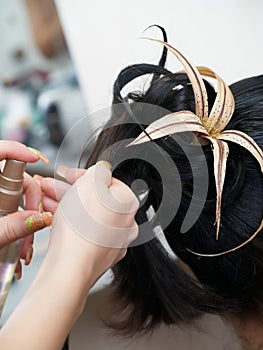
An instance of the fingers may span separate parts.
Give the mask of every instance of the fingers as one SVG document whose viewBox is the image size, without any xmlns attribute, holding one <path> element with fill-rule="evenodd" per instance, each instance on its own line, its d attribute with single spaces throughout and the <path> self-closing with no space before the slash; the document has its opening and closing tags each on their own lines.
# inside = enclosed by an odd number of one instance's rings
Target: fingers
<svg viewBox="0 0 263 350">
<path fill-rule="evenodd" d="M 88 187 L 86 182 L 91 181 L 94 189 L 99 200 L 104 206 L 113 211 L 125 213 L 135 213 L 139 207 L 139 202 L 137 198 L 130 188 L 122 182 L 116 179 L 112 178 L 111 168 L 112 168 L 110 163 L 106 161 L 100 161 L 95 164 L 97 165 L 91 166 L 88 170 L 72 168 L 71 169 L 61 165 L 57 168 L 57 174 L 65 179 L 72 184 L 79 180 L 77 186 L 81 185 L 79 189 L 84 191 Z M 44 179 L 41 183 L 42 191 L 51 199 L 60 201 L 69 188 L 65 183 L 53 180 L 54 179 Z M 49 206 L 49 210 L 53 211 L 57 205 L 53 202 L 47 199 L 45 200 Z"/>
<path fill-rule="evenodd" d="M 0 219 L 0 224 L 1 222 L 0 229 L 0 248 L 1 248 L 19 239 L 30 235 L 34 232 L 39 230 L 47 226 L 50 226 L 52 221 L 52 213 L 39 213 L 35 211 L 22 211 L 24 212 L 19 212 L 11 214 Z"/>
<path fill-rule="evenodd" d="M 52 212 L 50 213 L 54 214 L 58 207 L 59 203 L 57 200 L 54 200 L 49 197 L 48 197 L 44 195 L 42 198 L 43 205 L 45 209 L 45 211 Z"/>
<path fill-rule="evenodd" d="M 99 162 L 94 166 L 90 167 L 85 174 L 78 179 L 75 184 L 71 186 L 60 202 L 59 206 L 60 210 L 54 221 L 53 230 L 64 220 L 83 238 L 102 246 L 116 248 L 125 248 L 138 236 L 138 227 L 134 219 L 135 214 L 138 208 L 139 204 L 138 200 L 129 187 L 120 181 L 112 178 L 112 174 L 108 165 L 103 162 Z"/>
<path fill-rule="evenodd" d="M 34 175 L 34 177 L 33 177 L 37 182 L 41 189 L 42 195 L 41 201 L 46 212 L 47 211 L 53 213 L 55 212 L 58 206 L 58 202 L 61 200 L 65 193 L 71 186 L 71 185 L 66 183 L 62 181 L 56 180 L 52 178 L 44 178 L 38 175 Z M 82 169 L 82 171 L 78 173 L 82 175 L 83 171 Z"/>
<path fill-rule="evenodd" d="M 15 272 L 16 278 L 17 280 L 21 279 L 22 275 L 22 265 L 20 260 L 19 260 L 16 267 Z"/>
<path fill-rule="evenodd" d="M 56 173 L 61 177 L 67 180 L 70 184 L 74 184 L 77 180 L 79 178 L 84 175 L 85 175 L 86 171 L 85 169 L 73 168 L 69 168 L 62 165 L 58 166 Z"/>
<path fill-rule="evenodd" d="M 34 238 L 34 234 L 29 234 L 31 235 L 26 236 L 23 241 L 23 243 L 20 254 L 20 258 L 25 259 L 26 259 L 27 254 L 28 256 L 28 251 L 31 250 L 31 246 L 33 246 Z"/>
<path fill-rule="evenodd" d="M 65 166 L 61 165 L 57 167 L 57 169 L 56 173 L 61 177 L 67 180 L 70 184 L 74 184 L 78 179 L 87 173 L 86 169 L 73 168 L 69 168 Z M 109 162 L 105 161 L 99 161 L 96 165 L 89 168 L 88 171 L 96 171 L 96 176 L 98 175 L 103 180 L 104 180 L 108 187 L 111 183 L 111 165 Z M 106 169 L 100 169 L 101 166 L 105 168 Z"/>
<path fill-rule="evenodd" d="M 112 168 L 110 163 L 106 161 L 100 161 L 98 162 L 97 162 L 94 168 L 94 181 L 96 186 L 105 185 L 103 186 L 110 187 L 112 183 L 112 177 L 111 168 Z"/>
<path fill-rule="evenodd" d="M 41 184 L 41 189 L 44 195 L 56 201 L 60 201 L 65 193 L 70 187 L 70 185 L 62 181 L 57 180 L 50 178 L 45 178 L 41 181 L 40 186 Z"/>
<path fill-rule="evenodd" d="M 120 203 L 121 203 L 123 210 L 123 212 L 128 212 L 132 213 L 133 212 L 137 212 L 137 211 L 139 207 L 139 201 L 138 199 L 131 189 L 125 184 L 121 181 L 117 179 L 113 178 L 112 180 L 112 184 L 110 188 L 110 191 L 113 197 Z"/>
<path fill-rule="evenodd" d="M 39 209 L 39 205 L 41 201 L 41 190 L 38 184 L 31 176 L 26 173 L 25 172 L 24 177 L 23 189 L 25 197 L 25 209 L 33 210 L 37 210 Z"/>
<path fill-rule="evenodd" d="M 70 184 L 74 184 L 77 180 L 88 172 L 95 172 L 95 176 L 100 180 L 101 180 L 109 187 L 111 183 L 111 165 L 109 162 L 105 161 L 99 161 L 96 165 L 92 166 L 87 170 L 85 169 L 73 168 L 69 168 L 67 167 L 62 165 L 58 166 L 56 173 L 61 177 L 67 180 Z"/>
<path fill-rule="evenodd" d="M 125 184 L 121 181 L 112 177 L 111 166 L 108 162 L 100 161 L 95 165 L 93 179 L 93 183 L 96 194 L 99 200 L 103 206 L 107 208 L 111 211 L 121 214 L 133 214 L 137 211 L 139 206 L 139 202 L 137 198 L 130 188 Z"/>
<path fill-rule="evenodd" d="M 26 255 L 24 259 L 25 259 L 25 265 L 29 265 L 33 256 L 33 245 L 32 243 L 28 245 L 27 248 Z"/>
<path fill-rule="evenodd" d="M 111 168 L 111 164 L 106 161 L 99 161 L 96 165 L 94 171 L 94 182 L 98 195 L 99 193 L 98 189 L 102 186 L 106 186 L 110 189 L 110 193 L 113 198 L 119 203 L 123 206 L 123 213 L 137 211 L 139 206 L 139 202 L 137 198 L 130 188 L 125 184 L 121 181 L 112 177 Z M 126 205 L 127 209 L 124 208 Z"/>
<path fill-rule="evenodd" d="M 58 206 L 58 201 L 60 201 L 63 196 L 63 195 L 70 185 L 67 184 L 58 180 L 56 180 L 52 178 L 43 178 L 42 176 L 38 175 L 34 175 L 33 177 L 36 181 L 41 189 L 41 201 L 39 210 L 40 212 L 46 210 L 44 211 L 51 212 L 53 215 L 56 210 Z"/>
<path fill-rule="evenodd" d="M 46 156 L 41 153 L 40 151 L 30 148 L 29 148 L 22 144 L 14 141 L 0 140 L 0 160 L 7 159 L 13 159 L 26 162 L 31 162 L 29 163 L 35 162 L 41 159 L 44 163 L 48 163 L 49 162 Z"/>
<path fill-rule="evenodd" d="M 76 168 L 70 169 L 62 165 L 58 167 L 57 174 L 61 177 L 67 180 L 69 184 L 62 181 L 56 180 L 52 178 L 43 178 L 38 175 L 33 176 L 38 181 L 42 191 L 42 202 L 45 209 L 47 211 L 54 213 L 58 207 L 58 203 L 63 197 L 66 192 L 71 186 L 70 184 L 75 184 L 75 181 L 86 173 L 86 169 L 78 169 Z"/>
</svg>

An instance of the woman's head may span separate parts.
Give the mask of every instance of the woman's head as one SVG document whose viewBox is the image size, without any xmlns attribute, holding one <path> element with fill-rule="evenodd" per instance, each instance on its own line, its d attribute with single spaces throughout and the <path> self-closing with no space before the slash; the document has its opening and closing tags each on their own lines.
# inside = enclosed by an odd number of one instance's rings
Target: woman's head
<svg viewBox="0 0 263 350">
<path fill-rule="evenodd" d="M 157 236 L 143 244 L 129 248 L 127 255 L 114 269 L 117 294 L 121 299 L 124 312 L 122 321 L 116 327 L 130 334 L 139 331 L 150 330 L 161 321 L 169 324 L 184 321 L 190 321 L 203 312 L 234 313 L 238 315 L 250 314 L 254 312 L 262 313 L 263 293 L 263 237 L 261 232 L 250 242 L 239 249 L 221 256 L 207 257 L 200 256 L 191 252 L 212 253 L 224 252 L 242 244 L 257 230 L 262 220 L 263 198 L 263 182 L 259 164 L 250 152 L 236 143 L 228 142 L 229 150 L 222 196 L 219 238 L 216 241 L 216 210 L 218 193 L 215 182 L 214 169 L 214 155 L 210 144 L 202 144 L 202 153 L 195 153 L 196 149 L 201 147 L 193 143 L 192 133 L 186 132 L 176 138 L 168 136 L 152 141 L 156 146 L 153 150 L 155 159 L 159 160 L 165 173 L 165 184 L 158 168 L 142 157 L 136 159 L 136 154 L 145 155 L 149 149 L 143 144 L 134 146 L 134 155 L 122 162 L 118 163 L 124 147 L 121 141 L 108 155 L 108 160 L 117 165 L 112 175 L 131 186 L 134 180 L 141 179 L 147 183 L 147 196 L 137 213 L 136 220 L 139 226 L 149 220 L 149 207 L 157 211 L 162 201 L 165 185 L 169 194 L 166 199 L 166 209 L 173 214 L 168 224 L 162 225 L 162 219 L 152 222 L 142 234 L 152 238 L 155 225 L 161 225 L 167 241 L 174 253 L 184 262 L 189 265 L 197 277 L 197 281 L 185 273 L 165 250 Z M 117 78 L 114 87 L 113 103 L 123 103 L 116 108 L 113 106 L 111 118 L 98 137 L 86 166 L 93 164 L 112 145 L 120 141 L 136 138 L 146 128 L 144 114 L 152 115 L 151 123 L 169 113 L 185 110 L 196 113 L 196 106 L 192 83 L 185 73 L 174 74 L 163 67 L 166 54 L 165 48 L 158 66 L 145 64 L 130 66 L 124 69 Z M 252 137 L 263 149 L 263 75 L 242 80 L 230 86 L 235 102 L 235 109 L 232 117 L 225 130 L 233 129 L 241 131 Z M 124 98 L 120 97 L 122 88 L 133 79 L 145 74 L 151 74 L 152 79 L 148 88 L 141 92 L 131 92 Z M 180 231 L 189 208 L 191 202 L 200 214 L 185 234 Z M 204 81 L 208 96 L 208 104 L 210 111 L 217 96 L 213 86 Z M 204 201 L 194 197 L 196 183 L 204 184 Z M 170 160 L 175 164 L 177 172 L 171 171 Z M 177 188 L 182 194 L 178 204 Z"/>
</svg>

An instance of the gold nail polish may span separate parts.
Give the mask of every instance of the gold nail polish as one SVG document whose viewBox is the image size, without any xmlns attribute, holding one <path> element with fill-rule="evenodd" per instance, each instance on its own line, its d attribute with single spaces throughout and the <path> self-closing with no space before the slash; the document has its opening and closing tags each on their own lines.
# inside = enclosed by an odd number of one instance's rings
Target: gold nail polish
<svg viewBox="0 0 263 350">
<path fill-rule="evenodd" d="M 31 147 L 28 147 L 28 150 L 35 155 L 46 164 L 49 164 L 49 160 L 43 153 L 38 150 L 35 149 Z"/>
<path fill-rule="evenodd" d="M 43 228 L 51 225 L 53 216 L 51 213 L 47 212 L 45 212 L 41 213 L 35 214 L 29 217 L 25 220 L 25 224 L 28 230 L 34 232 Z"/>
</svg>

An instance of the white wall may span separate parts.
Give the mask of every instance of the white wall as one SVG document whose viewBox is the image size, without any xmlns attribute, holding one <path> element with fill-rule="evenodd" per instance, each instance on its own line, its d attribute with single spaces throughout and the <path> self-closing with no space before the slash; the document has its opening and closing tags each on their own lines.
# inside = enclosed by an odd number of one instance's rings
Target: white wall
<svg viewBox="0 0 263 350">
<path fill-rule="evenodd" d="M 106 1 L 66 0 L 56 0 L 70 49 L 88 105 L 90 111 L 95 111 L 110 104 L 111 98 L 111 91 L 114 80 L 121 68 L 136 62 L 147 62 L 156 63 L 162 50 L 158 44 L 138 39 L 143 35 L 160 38 L 160 34 L 157 29 L 151 29 L 146 34 L 142 33 L 147 26 L 156 23 L 166 27 L 168 34 L 169 42 L 185 54 L 196 65 L 205 65 L 216 71 L 225 81 L 229 83 L 248 76 L 262 73 L 263 69 L 263 27 L 262 23 L 263 5 L 263 0 L 159 0 L 135 0 L 131 1 L 119 0 Z M 175 70 L 181 67 L 175 58 L 170 57 L 168 67 Z"/>
</svg>

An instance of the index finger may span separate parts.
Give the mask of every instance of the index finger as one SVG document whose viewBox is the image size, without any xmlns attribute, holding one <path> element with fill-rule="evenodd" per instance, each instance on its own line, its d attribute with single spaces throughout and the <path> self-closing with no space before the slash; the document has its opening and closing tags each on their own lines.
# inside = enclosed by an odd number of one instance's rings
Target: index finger
<svg viewBox="0 0 263 350">
<path fill-rule="evenodd" d="M 48 159 L 39 151 L 25 146 L 25 145 L 15 141 L 1 140 L 0 141 L 0 160 L 9 159 L 14 159 L 19 161 L 30 162 L 30 163 L 35 162 L 41 159 L 44 163 L 48 163 Z"/>
<path fill-rule="evenodd" d="M 39 209 L 39 205 L 41 201 L 41 189 L 37 182 L 28 174 L 24 173 L 23 191 L 25 198 L 25 209 L 30 210 L 37 210 Z"/>
<path fill-rule="evenodd" d="M 61 165 L 60 165 L 57 167 L 56 174 L 65 179 L 68 183 L 73 184 L 82 176 L 86 174 L 86 169 L 76 168 L 69 168 L 65 166 Z"/>
</svg>

